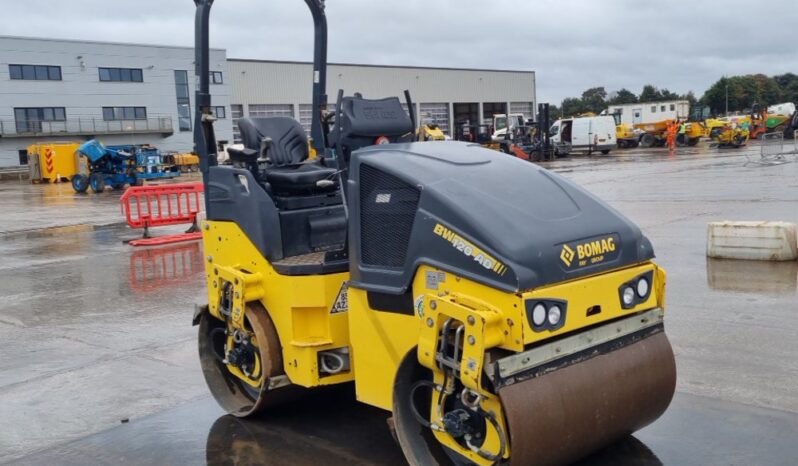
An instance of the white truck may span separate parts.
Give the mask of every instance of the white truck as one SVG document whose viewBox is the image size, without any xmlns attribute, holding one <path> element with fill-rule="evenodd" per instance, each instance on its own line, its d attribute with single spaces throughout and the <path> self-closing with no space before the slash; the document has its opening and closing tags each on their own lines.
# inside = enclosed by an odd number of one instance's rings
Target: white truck
<svg viewBox="0 0 798 466">
<path fill-rule="evenodd" d="M 555 153 L 559 155 L 564 151 L 560 148 L 569 147 L 571 151 L 601 152 L 606 155 L 617 145 L 615 119 L 611 116 L 592 116 L 557 120 L 550 129 L 550 139 L 555 149 Z"/>
<path fill-rule="evenodd" d="M 493 142 L 499 142 L 505 139 L 508 124 L 506 114 L 493 114 L 493 132 L 491 138 Z M 509 125 L 511 131 L 519 126 L 524 126 L 525 122 L 525 118 L 523 114 L 519 113 L 511 113 Z"/>
<path fill-rule="evenodd" d="M 686 120 L 690 114 L 690 103 L 686 100 L 674 100 L 670 101 L 624 104 L 609 106 L 605 113 L 609 115 L 619 115 L 620 119 L 619 124 L 648 124 L 655 123 L 666 120 L 676 120 L 674 119 Z"/>
</svg>

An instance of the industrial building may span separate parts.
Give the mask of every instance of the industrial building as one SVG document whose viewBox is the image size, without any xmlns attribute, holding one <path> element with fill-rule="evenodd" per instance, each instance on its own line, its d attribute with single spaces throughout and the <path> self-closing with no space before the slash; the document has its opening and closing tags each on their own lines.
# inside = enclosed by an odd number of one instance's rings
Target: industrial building
<svg viewBox="0 0 798 466">
<path fill-rule="evenodd" d="M 194 48 L 167 46 L 0 36 L 0 167 L 27 164 L 27 147 L 35 143 L 62 141 L 80 141 L 97 138 L 107 145 L 148 143 L 168 151 L 189 151 L 193 149 Z M 477 124 L 507 110 L 533 118 L 537 100 L 534 71 L 520 71 L 341 64 L 329 64 L 327 94 L 332 106 L 339 88 L 350 94 L 358 92 L 369 98 L 401 95 L 406 88 L 411 92 L 418 121 L 435 122 L 451 136 L 457 123 Z M 232 142 L 238 139 L 235 124 L 238 118 L 281 115 L 296 118 L 309 130 L 313 71 L 310 62 L 227 59 L 225 50 L 213 49 L 211 59 L 211 88 L 214 110 L 218 120 L 215 128 L 219 142 Z"/>
<path fill-rule="evenodd" d="M 152 144 L 164 150 L 190 151 L 193 147 L 194 50 L 190 47 L 183 47 L 0 36 L 0 166 L 27 164 L 27 146 L 35 143 L 61 141 L 78 141 L 97 138 L 106 144 Z M 211 90 L 219 121 L 215 127 L 220 140 L 232 139 L 232 127 L 228 113 L 230 101 L 230 87 L 225 50 L 214 49 L 211 53 Z"/>
<path fill-rule="evenodd" d="M 404 90 L 410 90 L 418 121 L 430 121 L 439 125 L 446 133 L 453 135 L 455 125 L 464 123 L 477 124 L 492 119 L 493 114 L 506 112 L 508 105 L 511 113 L 522 113 L 528 118 L 534 118 L 536 95 L 535 73 L 531 71 L 438 68 L 330 63 L 327 72 L 327 91 L 330 107 L 334 104 L 338 90 L 342 88 L 347 96 L 359 91 L 366 98 L 401 96 Z M 231 113 L 235 130 L 235 121 L 242 116 L 290 116 L 297 119 L 309 131 L 311 112 L 312 63 L 306 62 L 255 60 L 230 58 L 228 62 L 232 82 Z"/>
</svg>

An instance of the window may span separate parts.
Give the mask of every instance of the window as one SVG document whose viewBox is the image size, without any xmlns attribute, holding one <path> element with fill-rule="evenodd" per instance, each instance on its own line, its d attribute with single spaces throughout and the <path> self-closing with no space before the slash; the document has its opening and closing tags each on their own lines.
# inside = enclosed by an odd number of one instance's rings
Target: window
<svg viewBox="0 0 798 466">
<path fill-rule="evenodd" d="M 641 118 L 641 116 L 640 112 L 634 112 L 634 118 Z"/>
<path fill-rule="evenodd" d="M 242 142 L 240 131 L 238 127 L 238 120 L 244 116 L 243 111 L 243 105 L 239 104 L 231 104 L 231 115 L 233 130 L 233 143 L 237 144 Z"/>
<path fill-rule="evenodd" d="M 666 107 L 667 106 L 663 105 L 660 107 L 660 111 L 662 112 L 665 112 L 666 111 Z"/>
<path fill-rule="evenodd" d="M 19 161 L 19 165 L 28 165 L 29 161 L 29 158 L 28 153 L 26 149 L 20 149 L 22 150 L 18 150 Z"/>
<path fill-rule="evenodd" d="M 533 119 L 534 115 L 534 102 L 510 102 L 510 114 L 523 114 L 525 119 L 529 120 Z"/>
<path fill-rule="evenodd" d="M 32 132 L 42 132 L 42 122 L 62 122 L 66 120 L 64 107 L 37 107 L 35 108 L 14 108 L 15 120 L 17 131 L 21 133 Z"/>
<path fill-rule="evenodd" d="M 657 107 L 655 106 L 651 106 L 651 111 L 652 113 L 656 113 L 656 111 Z"/>
<path fill-rule="evenodd" d="M 294 117 L 293 110 L 293 105 L 289 104 L 249 104 L 249 117 L 264 117 L 279 116 Z"/>
<path fill-rule="evenodd" d="M 449 133 L 449 107 L 448 103 L 420 103 L 420 122 L 435 124 L 445 133 Z M 517 113 L 521 113 L 527 109 L 524 107 Z M 511 109 L 513 108 L 513 104 L 511 104 Z"/>
<path fill-rule="evenodd" d="M 30 65 L 10 64 L 9 69 L 10 79 L 15 80 L 54 80 L 58 81 L 62 80 L 61 71 L 61 66 L 35 65 Z"/>
<path fill-rule="evenodd" d="M 226 119 L 225 108 L 224 106 L 215 106 L 213 107 L 212 108 L 212 114 L 218 119 Z"/>
<path fill-rule="evenodd" d="M 674 105 L 676 104 L 670 104 L 670 111 L 675 111 L 676 106 Z"/>
<path fill-rule="evenodd" d="M 223 76 L 222 72 L 218 71 L 210 71 L 209 74 L 209 79 L 211 84 L 223 84 Z"/>
<path fill-rule="evenodd" d="M 98 68 L 100 81 L 107 82 L 143 82 L 143 74 L 141 69 L 133 68 L 110 68 L 103 67 Z"/>
<path fill-rule="evenodd" d="M 174 72 L 178 122 L 180 131 L 191 131 L 191 116 L 188 75 L 186 70 L 175 70 Z"/>
<path fill-rule="evenodd" d="M 146 107 L 102 107 L 103 119 L 107 121 L 124 120 L 143 120 L 147 118 L 146 113 Z"/>
</svg>

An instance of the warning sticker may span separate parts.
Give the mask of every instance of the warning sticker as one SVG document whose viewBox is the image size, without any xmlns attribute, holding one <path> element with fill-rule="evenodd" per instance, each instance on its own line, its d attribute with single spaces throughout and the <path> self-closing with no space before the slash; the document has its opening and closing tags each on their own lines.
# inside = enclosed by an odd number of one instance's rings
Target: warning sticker
<svg viewBox="0 0 798 466">
<path fill-rule="evenodd" d="M 348 283 L 344 282 L 341 287 L 339 291 L 335 301 L 330 311 L 330 314 L 342 313 L 348 311 L 348 303 L 347 284 Z"/>
</svg>

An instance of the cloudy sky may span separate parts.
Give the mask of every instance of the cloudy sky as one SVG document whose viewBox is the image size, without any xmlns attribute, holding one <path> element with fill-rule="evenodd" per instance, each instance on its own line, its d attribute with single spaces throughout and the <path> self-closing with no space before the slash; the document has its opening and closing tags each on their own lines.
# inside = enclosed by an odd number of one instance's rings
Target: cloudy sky
<svg viewBox="0 0 798 466">
<path fill-rule="evenodd" d="M 672 0 L 667 2 L 632 0 L 327 0 L 330 62 L 536 70 L 539 100 L 557 103 L 564 97 L 578 95 L 588 87 L 603 85 L 610 91 L 625 87 L 638 93 L 646 82 L 681 93 L 693 90 L 699 95 L 723 74 L 798 72 L 798 6 L 794 0 L 773 0 L 763 3 L 747 0 L 702 1 Z M 193 2 L 189 0 L 2 0 L 0 34 L 180 45 L 193 45 Z M 312 56 L 312 21 L 303 0 L 216 0 L 213 8 L 211 45 L 227 49 L 230 58 L 310 60 Z"/>
</svg>

